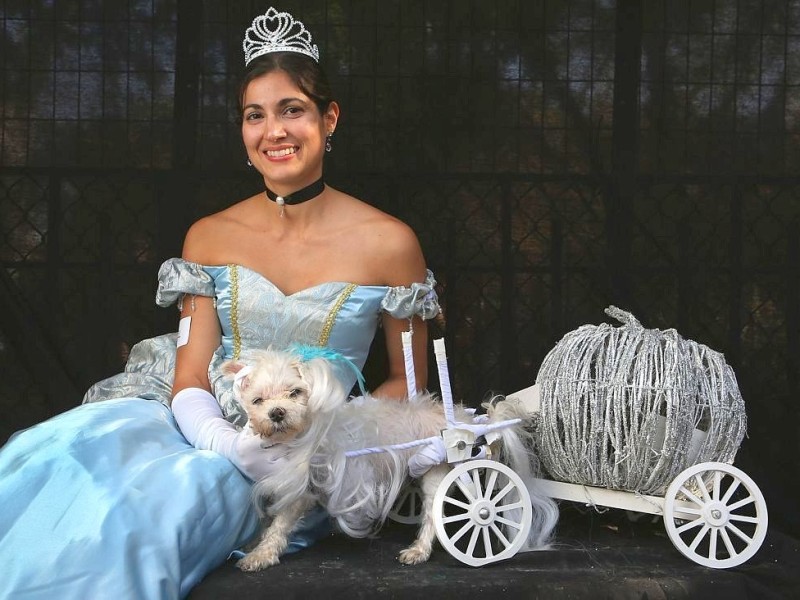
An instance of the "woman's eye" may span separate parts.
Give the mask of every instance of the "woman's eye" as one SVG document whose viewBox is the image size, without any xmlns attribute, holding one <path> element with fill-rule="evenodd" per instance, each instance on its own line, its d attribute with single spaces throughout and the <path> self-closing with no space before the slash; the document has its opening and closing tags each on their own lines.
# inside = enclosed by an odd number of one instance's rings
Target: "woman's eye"
<svg viewBox="0 0 800 600">
<path fill-rule="evenodd" d="M 263 399 L 261 397 L 257 397 L 252 400 L 252 404 L 254 405 L 258 405 L 262 403 L 263 401 Z"/>
<path fill-rule="evenodd" d="M 290 106 L 285 109 L 284 114 L 289 117 L 297 117 L 301 115 L 303 111 L 301 107 Z"/>
<path fill-rule="evenodd" d="M 245 115 L 245 120 L 250 121 L 256 120 L 260 118 L 261 118 L 261 113 L 256 112 L 252 112 Z"/>
</svg>

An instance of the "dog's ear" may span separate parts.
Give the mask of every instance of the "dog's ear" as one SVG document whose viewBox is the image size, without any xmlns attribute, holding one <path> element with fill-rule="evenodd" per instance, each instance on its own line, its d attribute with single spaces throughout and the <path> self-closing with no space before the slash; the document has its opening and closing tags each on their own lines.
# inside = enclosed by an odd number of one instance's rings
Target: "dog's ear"
<svg viewBox="0 0 800 600">
<path fill-rule="evenodd" d="M 237 360 L 234 359 L 225 361 L 221 364 L 220 369 L 225 378 L 234 380 L 234 391 L 238 398 L 239 392 L 245 391 L 249 385 L 249 373 L 253 370 L 252 366 Z"/>
<path fill-rule="evenodd" d="M 237 373 L 247 366 L 246 363 L 240 361 L 235 359 L 231 359 L 223 362 L 220 368 L 222 373 L 227 379 L 231 379 L 235 377 Z"/>
<path fill-rule="evenodd" d="M 323 358 L 315 358 L 310 360 L 299 362 L 298 367 L 301 377 L 307 384 L 309 389 L 308 408 L 312 413 L 322 413 L 334 410 L 343 404 L 346 399 L 346 394 L 334 371 L 330 362 Z"/>
</svg>

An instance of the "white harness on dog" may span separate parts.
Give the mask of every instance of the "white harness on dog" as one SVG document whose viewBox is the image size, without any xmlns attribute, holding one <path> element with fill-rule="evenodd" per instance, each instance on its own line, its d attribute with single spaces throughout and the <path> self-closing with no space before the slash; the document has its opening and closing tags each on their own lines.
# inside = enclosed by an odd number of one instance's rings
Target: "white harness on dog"
<svg viewBox="0 0 800 600">
<path fill-rule="evenodd" d="M 444 339 L 440 338 L 433 341 L 440 382 L 442 401 L 448 426 L 440 435 L 399 444 L 367 448 L 344 452 L 347 458 L 398 450 L 402 450 L 444 442 L 447 462 L 459 462 L 472 458 L 471 451 L 476 439 L 485 436 L 487 445 L 496 439 L 496 436 L 487 436 L 492 432 L 521 423 L 522 419 L 513 419 L 490 424 L 480 421 L 469 424 L 456 421 L 454 415 L 454 408 L 445 348 Z M 416 394 L 416 384 L 411 346 L 412 331 L 402 333 L 407 385 L 410 399 Z"/>
</svg>

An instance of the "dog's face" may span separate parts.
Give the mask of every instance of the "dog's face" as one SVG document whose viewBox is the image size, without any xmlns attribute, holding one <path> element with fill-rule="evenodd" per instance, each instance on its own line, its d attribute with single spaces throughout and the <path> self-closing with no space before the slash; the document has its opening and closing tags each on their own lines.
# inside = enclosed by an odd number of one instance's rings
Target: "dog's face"
<svg viewBox="0 0 800 600">
<path fill-rule="evenodd" d="M 285 442 L 292 439 L 308 428 L 310 416 L 309 399 L 312 392 L 311 382 L 304 375 L 303 365 L 289 354 L 269 351 L 263 351 L 245 362 L 235 360 L 224 363 L 222 367 L 223 373 L 230 377 L 234 377 L 234 391 L 237 398 L 247 413 L 251 427 L 264 438 L 276 443 Z"/>
</svg>

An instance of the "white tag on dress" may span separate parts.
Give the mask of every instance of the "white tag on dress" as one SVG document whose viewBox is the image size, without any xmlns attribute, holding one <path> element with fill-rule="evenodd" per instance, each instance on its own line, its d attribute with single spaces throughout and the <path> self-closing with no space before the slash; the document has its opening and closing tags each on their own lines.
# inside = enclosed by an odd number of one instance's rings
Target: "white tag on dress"
<svg viewBox="0 0 800 600">
<path fill-rule="evenodd" d="M 177 343 L 177 348 L 187 344 L 189 340 L 189 334 L 191 322 L 191 316 L 187 316 L 180 319 L 179 324 Z"/>
</svg>

